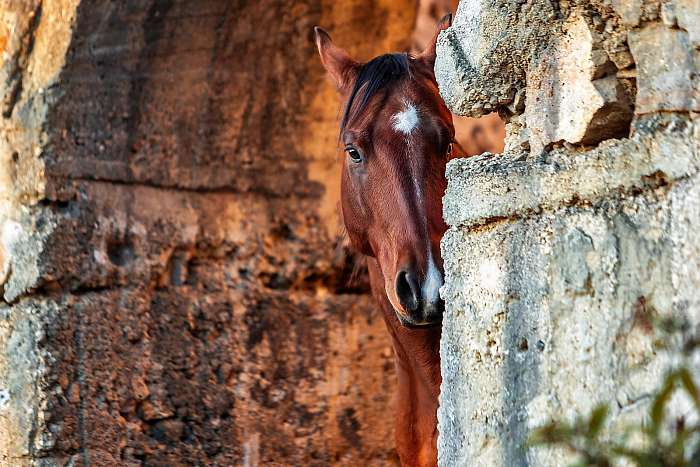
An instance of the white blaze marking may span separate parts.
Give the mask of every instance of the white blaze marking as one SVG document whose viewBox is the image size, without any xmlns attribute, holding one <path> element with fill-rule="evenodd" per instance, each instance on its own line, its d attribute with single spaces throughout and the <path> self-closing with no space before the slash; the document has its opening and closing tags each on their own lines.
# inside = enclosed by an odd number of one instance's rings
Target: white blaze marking
<svg viewBox="0 0 700 467">
<path fill-rule="evenodd" d="M 422 287 L 422 291 L 423 299 L 428 303 L 436 303 L 439 298 L 439 291 L 443 282 L 441 274 L 435 264 L 431 250 L 428 253 L 428 261 L 426 277 L 425 281 Z"/>
<path fill-rule="evenodd" d="M 397 131 L 401 132 L 406 135 L 410 135 L 419 122 L 419 116 L 416 107 L 410 103 L 406 103 L 406 106 L 404 110 L 392 116 L 393 128 Z"/>
<path fill-rule="evenodd" d="M 437 303 L 439 299 L 439 291 L 443 283 L 442 275 L 437 267 L 432 254 L 426 218 L 423 222 L 424 235 L 428 242 L 428 253 L 427 269 L 425 279 L 421 287 L 422 298 L 426 303 L 433 304 Z M 413 160 L 416 156 L 410 137 L 414 129 L 418 126 L 420 120 L 416 106 L 406 100 L 404 109 L 392 116 L 392 122 L 394 130 L 402 133 L 407 136 L 407 156 L 414 162 L 413 166 L 415 166 L 417 161 Z M 412 169 L 412 179 L 415 191 L 420 207 L 424 211 L 420 214 L 427 217 L 425 211 L 425 203 L 422 188 L 416 176 L 417 166 Z"/>
</svg>

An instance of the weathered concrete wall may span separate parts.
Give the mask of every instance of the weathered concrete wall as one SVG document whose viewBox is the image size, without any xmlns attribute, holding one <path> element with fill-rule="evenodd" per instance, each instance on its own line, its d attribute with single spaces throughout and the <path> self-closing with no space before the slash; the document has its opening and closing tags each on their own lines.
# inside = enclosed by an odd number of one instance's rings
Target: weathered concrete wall
<svg viewBox="0 0 700 467">
<path fill-rule="evenodd" d="M 373 310 L 363 283 L 348 284 L 354 261 L 345 250 L 337 229 L 335 159 L 337 103 L 331 84 L 324 79 L 311 38 L 312 25 L 321 24 L 356 55 L 368 58 L 384 50 L 408 48 L 416 9 L 414 1 L 207 1 L 5 0 L 0 3 L 2 118 L 0 122 L 0 391 L 0 465 L 369 465 L 394 462 L 392 405 L 394 377 L 392 358 L 383 322 Z M 356 41 L 357 25 L 362 25 L 363 42 Z"/>
<path fill-rule="evenodd" d="M 645 315 L 685 313 L 698 323 L 700 275 L 700 176 L 700 113 L 698 18 L 700 3 L 694 0 L 585 2 L 462 0 L 454 26 L 441 35 L 436 69 L 443 94 L 454 111 L 476 116 L 495 109 L 508 119 L 505 153 L 450 162 L 444 213 L 450 228 L 442 244 L 447 279 L 443 292 L 447 305 L 441 349 L 443 381 L 439 413 L 439 461 L 441 466 L 498 465 L 560 466 L 572 460 L 566 452 L 553 449 L 527 450 L 523 444 L 531 429 L 553 418 L 568 420 L 602 402 L 611 403 L 611 426 L 642 417 L 670 359 L 656 353 Z"/>
</svg>

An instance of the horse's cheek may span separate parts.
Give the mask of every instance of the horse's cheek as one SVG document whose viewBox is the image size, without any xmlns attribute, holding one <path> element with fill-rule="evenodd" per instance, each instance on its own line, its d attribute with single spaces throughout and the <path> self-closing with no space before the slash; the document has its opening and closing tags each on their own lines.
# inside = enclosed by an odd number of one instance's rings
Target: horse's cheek
<svg viewBox="0 0 700 467">
<path fill-rule="evenodd" d="M 370 229 L 369 221 L 366 215 L 367 211 L 361 204 L 363 201 L 353 190 L 346 186 L 342 191 L 341 200 L 341 208 L 344 225 L 353 248 L 362 253 L 369 256 L 373 256 L 373 254 L 367 234 Z"/>
</svg>

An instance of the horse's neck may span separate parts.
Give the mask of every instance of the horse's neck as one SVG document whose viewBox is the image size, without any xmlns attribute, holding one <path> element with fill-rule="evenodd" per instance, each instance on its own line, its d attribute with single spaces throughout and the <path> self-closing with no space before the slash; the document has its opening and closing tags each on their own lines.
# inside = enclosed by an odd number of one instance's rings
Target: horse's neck
<svg viewBox="0 0 700 467">
<path fill-rule="evenodd" d="M 383 278 L 374 259 L 368 259 L 372 289 L 376 300 L 380 306 L 386 323 L 391 336 L 394 349 L 399 380 L 401 384 L 400 391 L 409 391 L 413 394 L 420 394 L 431 397 L 436 405 L 441 380 L 440 371 L 439 345 L 441 330 L 439 326 L 423 329 L 408 329 L 400 324 L 384 290 Z"/>
<path fill-rule="evenodd" d="M 432 415 L 437 407 L 440 385 L 441 381 L 439 349 L 440 327 L 423 330 L 409 330 L 400 326 L 394 316 L 387 317 L 385 313 L 385 317 L 392 338 L 400 387 L 398 388 L 401 394 L 421 401 L 414 409 L 424 409 Z M 393 309 L 389 311 L 393 313 Z"/>
<path fill-rule="evenodd" d="M 401 326 L 384 291 L 383 279 L 375 260 L 368 259 L 370 278 L 373 294 L 381 309 L 391 337 L 394 350 L 398 381 L 397 422 L 396 441 L 402 465 L 421 466 L 434 466 L 437 462 L 436 440 L 437 434 L 437 421 L 436 416 L 441 379 L 440 370 L 439 344 L 441 331 L 440 327 L 424 329 L 409 329 Z"/>
</svg>

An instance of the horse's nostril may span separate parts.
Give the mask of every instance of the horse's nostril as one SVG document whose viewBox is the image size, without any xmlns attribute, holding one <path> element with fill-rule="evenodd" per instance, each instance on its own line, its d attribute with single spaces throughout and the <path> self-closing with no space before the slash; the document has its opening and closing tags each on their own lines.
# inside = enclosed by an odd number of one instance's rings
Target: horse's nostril
<svg viewBox="0 0 700 467">
<path fill-rule="evenodd" d="M 397 296 L 402 306 L 408 311 L 415 311 L 419 308 L 420 293 L 420 289 L 415 275 L 411 271 L 403 270 L 397 274 L 396 283 L 396 290 Z"/>
</svg>

